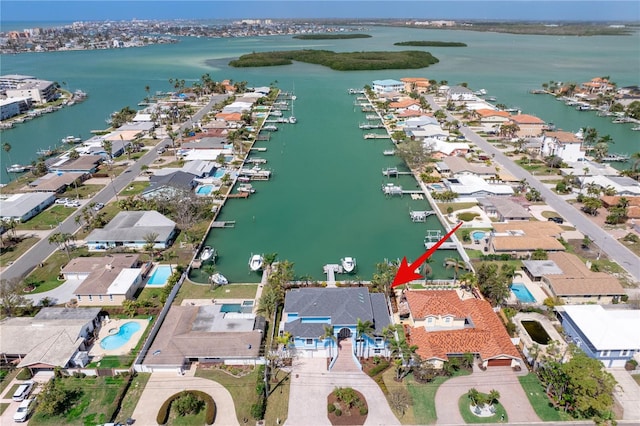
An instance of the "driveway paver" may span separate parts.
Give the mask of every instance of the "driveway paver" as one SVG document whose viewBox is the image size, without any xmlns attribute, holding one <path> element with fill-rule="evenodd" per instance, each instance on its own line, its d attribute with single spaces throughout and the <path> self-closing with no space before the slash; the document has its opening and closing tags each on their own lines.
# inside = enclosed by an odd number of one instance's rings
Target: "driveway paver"
<svg viewBox="0 0 640 426">
<path fill-rule="evenodd" d="M 474 371 L 471 375 L 452 378 L 443 383 L 437 390 L 435 400 L 437 419 L 437 424 L 444 425 L 465 424 L 459 410 L 458 402 L 461 395 L 465 395 L 471 387 L 481 392 L 487 393 L 494 388 L 501 394 L 499 400 L 507 412 L 509 423 L 526 423 L 541 422 L 531 406 L 515 372 L 510 367 L 493 367 L 485 371 Z"/>
<path fill-rule="evenodd" d="M 392 412 L 380 388 L 372 379 L 362 372 L 351 373 L 335 372 L 327 372 L 326 367 L 326 358 L 305 358 L 296 360 L 293 367 L 290 393 L 288 417 L 284 425 L 291 426 L 330 425 L 327 415 L 327 397 L 337 386 L 350 387 L 362 393 L 368 404 L 368 415 L 364 425 L 401 425 Z"/>
<path fill-rule="evenodd" d="M 207 393 L 214 399 L 216 406 L 216 415 L 214 425 L 222 425 L 226 426 L 239 425 L 236 415 L 234 403 L 230 393 L 220 384 L 211 380 L 187 376 L 179 376 L 175 374 L 162 372 L 163 373 L 152 373 L 150 378 L 136 406 L 132 416 L 137 426 L 157 425 L 156 420 L 158 411 L 164 401 L 171 396 L 185 390 L 198 390 Z"/>
</svg>

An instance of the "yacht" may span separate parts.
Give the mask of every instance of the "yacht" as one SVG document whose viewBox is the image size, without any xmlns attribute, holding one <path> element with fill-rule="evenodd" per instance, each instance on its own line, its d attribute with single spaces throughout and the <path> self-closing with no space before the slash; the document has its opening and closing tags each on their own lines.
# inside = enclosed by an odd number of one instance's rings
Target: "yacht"
<svg viewBox="0 0 640 426">
<path fill-rule="evenodd" d="M 383 151 L 383 155 L 387 156 L 391 156 L 395 155 L 395 150 L 391 149 L 387 150 L 385 150 Z"/>
<path fill-rule="evenodd" d="M 251 184 L 245 183 L 244 184 L 240 184 L 237 190 L 239 191 L 237 192 L 254 193 L 255 193 L 255 188 L 253 188 Z"/>
<path fill-rule="evenodd" d="M 290 116 L 288 120 L 290 124 L 296 124 L 297 122 L 297 120 L 295 116 Z"/>
<path fill-rule="evenodd" d="M 228 284 L 228 281 L 226 277 L 219 273 L 214 274 L 210 276 L 210 281 L 215 284 L 220 285 L 224 285 Z"/>
<path fill-rule="evenodd" d="M 206 261 L 210 259 L 215 260 L 216 254 L 215 249 L 210 246 L 206 246 L 202 251 L 200 256 L 200 260 L 205 261 Z"/>
<path fill-rule="evenodd" d="M 29 166 L 25 166 L 18 164 L 14 164 L 7 168 L 7 172 L 12 173 L 20 173 L 24 172 L 29 169 Z"/>
<path fill-rule="evenodd" d="M 72 136 L 68 136 L 66 137 L 61 139 L 61 142 L 64 143 L 73 144 L 81 142 L 83 140 L 79 137 Z"/>
<path fill-rule="evenodd" d="M 270 115 L 278 117 L 282 116 L 282 112 L 279 110 L 272 110 L 270 113 Z"/>
<path fill-rule="evenodd" d="M 356 259 L 352 257 L 346 257 L 341 259 L 341 265 L 343 269 L 346 273 L 351 273 L 355 271 L 356 267 Z"/>
<path fill-rule="evenodd" d="M 639 126 L 635 126 L 631 128 L 631 130 L 636 131 L 640 131 L 640 124 Z"/>
<path fill-rule="evenodd" d="M 263 265 L 263 256 L 259 254 L 252 254 L 249 260 L 249 267 L 251 271 L 258 271 L 262 269 Z"/>
<path fill-rule="evenodd" d="M 277 131 L 278 129 L 278 127 L 274 125 L 270 124 L 263 127 L 263 130 L 268 131 Z"/>
<path fill-rule="evenodd" d="M 475 90 L 474 95 L 478 96 L 482 96 L 487 94 L 487 91 L 485 89 L 481 89 L 476 91 Z"/>
</svg>

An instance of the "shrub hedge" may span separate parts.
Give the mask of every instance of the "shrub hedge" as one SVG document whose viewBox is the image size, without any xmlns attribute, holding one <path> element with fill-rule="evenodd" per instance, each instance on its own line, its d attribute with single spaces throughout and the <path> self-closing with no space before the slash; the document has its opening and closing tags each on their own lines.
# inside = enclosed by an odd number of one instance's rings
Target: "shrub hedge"
<svg viewBox="0 0 640 426">
<path fill-rule="evenodd" d="M 159 410 L 156 418 L 156 422 L 161 425 L 165 425 L 167 423 L 170 412 L 171 404 L 179 397 L 186 393 L 190 393 L 205 401 L 205 421 L 207 425 L 211 425 L 214 423 L 216 415 L 216 407 L 215 402 L 211 396 L 203 392 L 195 390 L 190 390 L 177 393 L 168 398 L 162 405 Z"/>
<path fill-rule="evenodd" d="M 28 368 L 24 368 L 17 374 L 16 379 L 21 380 L 28 380 L 32 378 L 32 374 L 30 370 Z"/>
</svg>

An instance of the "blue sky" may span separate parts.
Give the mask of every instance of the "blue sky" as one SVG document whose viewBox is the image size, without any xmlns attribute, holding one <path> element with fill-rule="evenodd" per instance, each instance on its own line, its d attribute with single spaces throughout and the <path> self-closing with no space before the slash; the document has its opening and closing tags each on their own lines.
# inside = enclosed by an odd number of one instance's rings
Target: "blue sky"
<svg viewBox="0 0 640 426">
<path fill-rule="evenodd" d="M 434 19 L 486 19 L 517 20 L 640 21 L 640 0 L 621 0 L 595 1 L 573 0 L 558 1 L 550 0 L 502 0 L 496 1 L 474 0 L 402 0 L 398 1 L 332 0 L 316 1 L 294 0 L 277 1 L 267 0 L 205 0 L 167 1 L 149 0 L 126 1 L 114 0 L 103 1 L 85 0 L 1 0 L 0 5 L 0 21 L 54 21 L 144 19 L 227 19 L 250 18 L 397 18 Z"/>
</svg>

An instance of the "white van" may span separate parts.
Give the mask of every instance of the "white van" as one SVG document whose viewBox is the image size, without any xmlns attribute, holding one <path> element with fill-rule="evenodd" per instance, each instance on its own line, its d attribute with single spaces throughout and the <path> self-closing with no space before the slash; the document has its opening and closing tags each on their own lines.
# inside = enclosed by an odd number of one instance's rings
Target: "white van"
<svg viewBox="0 0 640 426">
<path fill-rule="evenodd" d="M 34 381 L 26 381 L 19 385 L 19 386 L 15 392 L 14 393 L 12 399 L 15 401 L 22 401 L 30 394 L 32 390 L 34 385 Z"/>
</svg>

